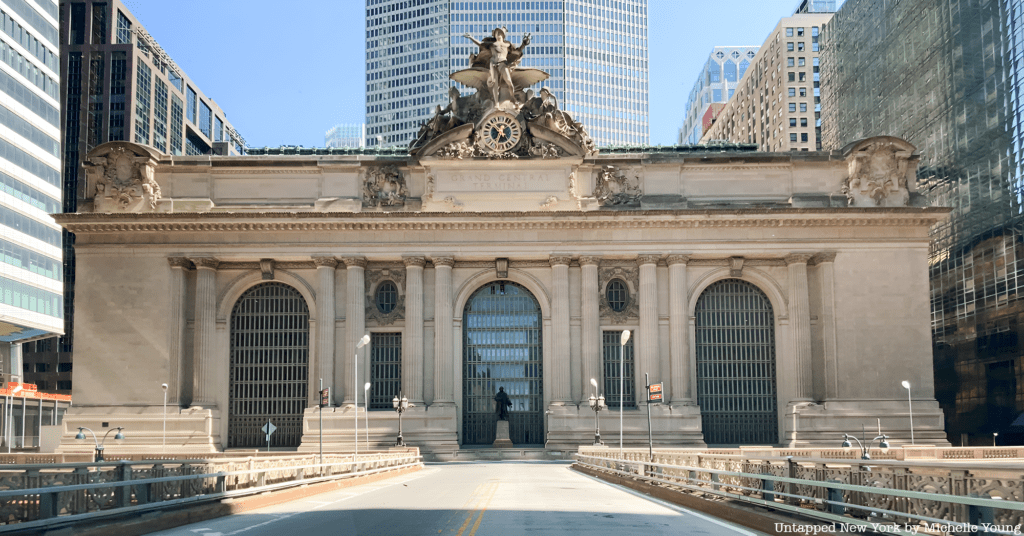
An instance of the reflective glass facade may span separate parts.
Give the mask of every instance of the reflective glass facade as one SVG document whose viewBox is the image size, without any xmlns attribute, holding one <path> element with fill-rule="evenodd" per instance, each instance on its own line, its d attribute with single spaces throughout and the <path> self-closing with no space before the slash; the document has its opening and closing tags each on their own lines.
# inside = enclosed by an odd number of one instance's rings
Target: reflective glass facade
<svg viewBox="0 0 1024 536">
<path fill-rule="evenodd" d="M 705 116 L 711 109 L 713 114 L 720 110 L 712 110 L 713 103 L 723 105 L 732 97 L 739 82 L 749 67 L 759 48 L 755 46 L 727 47 L 714 47 L 691 90 L 685 107 L 686 113 L 679 135 L 679 144 L 698 144 L 703 134 L 705 125 Z"/>
<path fill-rule="evenodd" d="M 521 66 L 546 70 L 552 77 L 534 87 L 548 87 L 562 106 L 584 124 L 598 145 L 648 144 L 647 0 L 625 0 L 612 3 L 590 0 L 499 2 L 462 2 L 443 0 L 367 0 L 366 135 L 368 146 L 406 145 L 437 106 L 446 106 L 449 86 L 463 87 L 447 78 L 450 73 L 468 67 L 468 56 L 478 48 L 462 35 L 468 33 L 480 40 L 500 25 L 508 29 L 509 38 L 516 46 L 527 32 L 532 38 Z"/>
<path fill-rule="evenodd" d="M 365 141 L 366 137 L 365 124 L 339 124 L 328 130 L 325 134 L 325 146 L 332 148 L 354 147 L 352 148 L 365 147 Z"/>
<path fill-rule="evenodd" d="M 1024 410 L 1024 363 L 1024 316 L 1024 216 L 1022 212 L 1021 130 L 1022 52 L 1022 1 L 952 2 L 941 0 L 913 0 L 895 3 L 881 0 L 848 0 L 822 33 L 822 136 L 825 149 L 836 149 L 867 135 L 887 134 L 904 138 L 916 146 L 923 157 L 918 173 L 918 186 L 937 205 L 953 207 L 950 218 L 933 229 L 930 267 L 936 395 L 945 413 L 947 435 L 952 444 L 992 445 L 994 431 L 1000 443 L 1024 442 L 1024 435 L 1007 425 Z"/>
</svg>

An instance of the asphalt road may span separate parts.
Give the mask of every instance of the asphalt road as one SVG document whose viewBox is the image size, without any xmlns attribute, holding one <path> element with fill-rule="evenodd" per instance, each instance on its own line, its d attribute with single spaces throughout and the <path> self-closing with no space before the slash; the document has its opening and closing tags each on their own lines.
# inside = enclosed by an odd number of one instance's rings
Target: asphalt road
<svg viewBox="0 0 1024 536">
<path fill-rule="evenodd" d="M 154 533 L 163 536 L 258 536 L 371 535 L 494 536 L 535 535 L 621 535 L 654 536 L 664 535 L 761 536 L 757 532 L 659 501 L 572 471 L 566 463 L 546 462 L 500 462 L 429 465 L 422 471 L 380 482 L 330 492 L 271 507 Z"/>
</svg>

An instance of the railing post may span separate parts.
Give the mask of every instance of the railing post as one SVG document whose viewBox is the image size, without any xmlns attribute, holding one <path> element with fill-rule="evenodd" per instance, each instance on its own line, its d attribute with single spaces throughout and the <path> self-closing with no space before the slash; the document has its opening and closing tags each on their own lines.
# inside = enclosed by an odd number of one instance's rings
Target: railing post
<svg viewBox="0 0 1024 536">
<path fill-rule="evenodd" d="M 709 473 L 710 475 L 710 480 L 716 484 L 712 484 L 712 489 L 716 491 L 720 490 L 721 489 L 721 485 L 716 483 L 720 482 L 720 478 L 718 473 Z"/>
<path fill-rule="evenodd" d="M 786 459 L 787 471 L 786 473 L 789 478 L 797 478 L 797 472 L 798 464 L 794 462 L 791 456 Z M 799 491 L 797 484 L 793 483 L 787 483 L 786 488 L 788 494 L 796 495 Z M 800 503 L 800 499 L 793 497 L 786 497 L 786 504 L 799 505 Z"/>
<path fill-rule="evenodd" d="M 963 470 L 950 470 L 949 492 L 951 495 L 970 496 L 971 492 L 970 480 L 971 476 L 970 472 Z M 970 511 L 967 505 L 959 504 L 951 504 L 950 507 L 951 520 L 964 523 L 970 523 L 969 515 Z"/>
<path fill-rule="evenodd" d="M 976 533 L 993 533 L 985 526 L 990 526 L 994 524 L 995 518 L 995 509 L 989 506 L 968 505 L 968 522 L 976 527 Z M 975 493 L 971 493 L 969 497 L 980 498 L 979 494 Z"/>
<path fill-rule="evenodd" d="M 39 510 L 39 518 L 44 519 L 53 518 L 59 516 L 59 492 L 41 493 L 40 495 Z"/>
<path fill-rule="evenodd" d="M 827 496 L 827 511 L 832 514 L 841 516 L 845 514 L 845 507 L 841 504 L 836 503 L 843 503 L 843 490 L 836 488 L 828 487 L 826 488 Z M 836 483 L 840 483 L 840 480 L 830 480 L 827 482 Z"/>
<path fill-rule="evenodd" d="M 775 502 L 775 497 L 774 493 L 770 493 L 775 490 L 775 481 L 770 479 L 761 479 L 762 495 L 763 500 L 767 502 Z M 770 473 L 761 473 L 769 476 L 770 476 Z"/>
<path fill-rule="evenodd" d="M 120 486 L 115 489 L 115 503 L 117 507 L 127 507 L 131 505 L 131 497 L 132 493 L 131 486 Z M 124 482 L 132 480 L 132 468 L 126 461 L 120 461 L 117 467 L 118 479 L 119 482 Z"/>
<path fill-rule="evenodd" d="M 153 483 L 146 483 L 134 486 L 133 487 L 137 504 L 141 505 L 151 502 L 152 491 Z"/>
</svg>

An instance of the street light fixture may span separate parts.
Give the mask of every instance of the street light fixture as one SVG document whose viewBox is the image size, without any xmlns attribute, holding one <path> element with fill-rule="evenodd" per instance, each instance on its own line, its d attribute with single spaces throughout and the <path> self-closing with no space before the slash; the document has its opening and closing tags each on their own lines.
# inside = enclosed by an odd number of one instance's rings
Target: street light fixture
<svg viewBox="0 0 1024 536">
<path fill-rule="evenodd" d="M 623 450 L 623 413 L 624 391 L 624 346 L 628 341 L 631 334 L 629 330 L 624 330 L 620 337 L 620 388 L 619 392 L 620 406 L 620 444 L 619 455 L 622 456 Z"/>
<path fill-rule="evenodd" d="M 110 433 L 116 431 L 116 434 L 113 439 L 119 443 L 125 439 L 125 436 L 121 433 L 124 428 L 122 427 L 118 427 L 108 430 L 104 436 L 102 441 L 98 440 L 96 435 L 90 428 L 84 427 L 78 427 L 79 432 L 75 437 L 75 441 L 84 441 L 86 437 L 82 430 L 88 430 L 93 437 L 95 446 L 94 462 L 100 462 L 104 461 L 103 455 L 104 445 Z"/>
<path fill-rule="evenodd" d="M 997 446 L 997 438 L 999 434 L 998 432 L 994 432 L 993 435 L 993 446 Z"/>
<path fill-rule="evenodd" d="M 395 446 L 398 447 L 404 447 L 405 445 L 403 436 L 402 421 L 402 415 L 408 408 L 413 406 L 405 396 L 400 397 L 396 396 L 392 399 L 393 407 L 399 414 L 399 431 Z"/>
<path fill-rule="evenodd" d="M 367 382 L 364 386 L 364 393 L 365 415 L 364 424 L 366 439 L 366 443 L 367 451 L 369 451 L 369 431 L 368 420 L 369 400 L 368 395 L 371 383 Z"/>
<path fill-rule="evenodd" d="M 910 426 L 911 444 L 914 445 L 914 437 L 912 405 L 911 392 L 911 385 L 907 380 L 902 381 L 902 385 L 908 392 L 908 406 L 909 412 Z"/>
<path fill-rule="evenodd" d="M 162 450 L 166 450 L 166 419 L 167 415 L 166 411 L 167 407 L 168 385 L 167 383 L 162 383 L 161 387 L 163 391 L 163 420 L 162 443 Z"/>
<path fill-rule="evenodd" d="M 367 345 L 370 341 L 370 334 L 365 334 L 359 341 L 356 346 L 356 350 L 354 362 L 353 395 L 355 399 L 354 412 L 354 424 L 355 428 L 354 443 L 354 456 L 358 455 L 358 411 L 359 407 L 358 402 L 358 368 L 359 354 L 358 350 Z"/>
<path fill-rule="evenodd" d="M 604 395 L 596 396 L 598 384 L 595 378 L 590 380 L 595 389 L 595 394 L 592 394 L 589 398 L 589 403 L 590 407 L 595 413 L 595 434 L 594 445 L 597 446 L 603 445 L 600 435 L 599 420 L 599 412 L 606 408 L 605 399 Z"/>
<path fill-rule="evenodd" d="M 866 444 L 859 439 L 851 435 L 843 433 L 844 441 L 841 446 L 846 450 L 852 450 L 852 446 L 851 439 L 857 442 L 861 452 L 861 459 L 866 460 L 871 460 L 869 452 L 872 444 L 876 441 L 880 441 L 879 446 L 883 454 L 887 452 L 890 446 L 887 440 L 889 437 L 883 434 L 877 436 Z"/>
</svg>

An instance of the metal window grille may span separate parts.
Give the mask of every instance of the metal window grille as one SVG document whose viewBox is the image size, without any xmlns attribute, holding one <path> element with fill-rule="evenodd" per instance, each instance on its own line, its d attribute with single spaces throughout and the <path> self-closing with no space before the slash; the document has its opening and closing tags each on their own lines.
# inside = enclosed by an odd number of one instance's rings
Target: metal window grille
<svg viewBox="0 0 1024 536">
<path fill-rule="evenodd" d="M 388 314 L 392 312 L 397 305 L 397 299 L 398 297 L 397 288 L 393 282 L 389 281 L 385 281 L 379 285 L 376 294 L 376 305 L 379 311 L 384 314 Z"/>
<path fill-rule="evenodd" d="M 778 443 L 778 435 L 774 319 L 771 303 L 762 291 L 752 284 L 736 279 L 730 279 L 713 283 L 697 301 L 695 327 L 698 398 L 706 444 L 710 445 L 773 444 Z"/>
<path fill-rule="evenodd" d="M 494 442 L 497 416 L 494 398 L 500 387 L 504 387 L 513 404 L 509 412 L 510 439 L 517 444 L 543 444 L 542 337 L 542 322 L 539 304 L 532 294 L 522 286 L 509 282 L 497 281 L 482 287 L 475 292 L 466 305 L 463 320 L 464 341 L 463 402 L 463 444 L 490 444 Z"/>
<path fill-rule="evenodd" d="M 269 420 L 278 428 L 272 437 L 272 446 L 295 447 L 300 444 L 304 410 L 307 405 L 309 343 L 309 313 L 305 301 L 297 290 L 287 285 L 275 282 L 257 285 L 247 291 L 234 306 L 231 316 L 229 418 L 228 446 L 234 448 L 252 448 L 266 445 L 266 438 L 261 429 Z"/>
<path fill-rule="evenodd" d="M 372 333 L 370 347 L 371 351 L 370 360 L 371 379 L 370 400 L 370 409 L 393 409 L 392 400 L 396 395 L 400 397 L 401 382 L 402 333 Z"/>
<path fill-rule="evenodd" d="M 629 295 L 627 285 L 620 279 L 614 279 L 607 284 L 606 293 L 606 298 L 611 309 L 616 312 L 620 312 L 624 310 L 628 302 Z"/>
<path fill-rule="evenodd" d="M 621 397 L 623 408 L 636 408 L 634 360 L 634 339 L 633 335 L 624 347 L 621 343 L 621 331 L 603 331 L 603 348 L 604 392 L 607 406 L 611 409 L 619 409 Z M 622 382 L 623 389 L 620 394 L 620 368 L 622 368 Z M 625 360 L 620 365 L 620 358 Z"/>
</svg>

